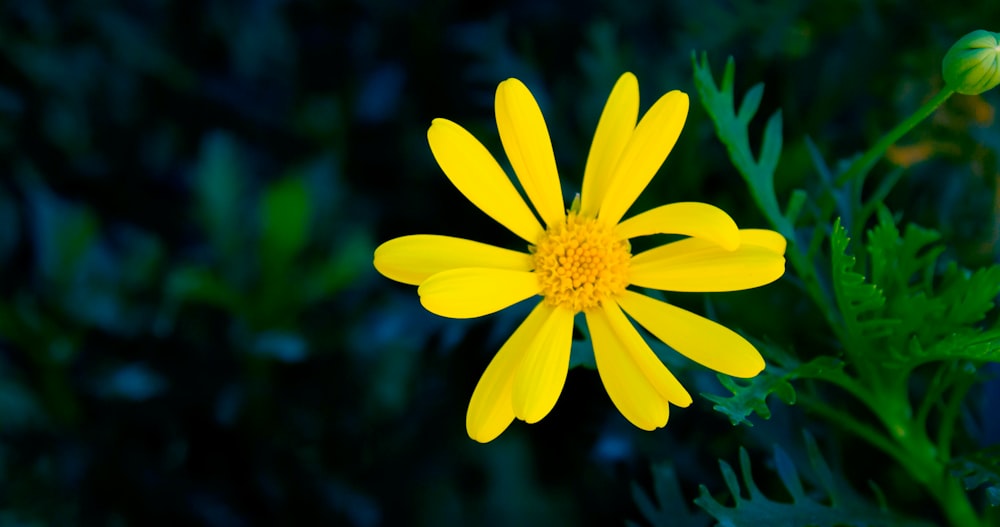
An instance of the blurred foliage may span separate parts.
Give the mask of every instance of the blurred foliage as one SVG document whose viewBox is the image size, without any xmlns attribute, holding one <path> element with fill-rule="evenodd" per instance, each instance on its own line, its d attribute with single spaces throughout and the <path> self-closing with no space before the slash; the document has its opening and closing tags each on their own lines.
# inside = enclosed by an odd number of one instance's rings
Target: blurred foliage
<svg viewBox="0 0 1000 527">
<path fill-rule="evenodd" d="M 313 523 L 343 525 L 604 525 L 643 520 L 651 508 L 632 505 L 629 481 L 652 486 L 649 459 L 673 459 L 679 486 L 722 483 L 711 465 L 746 443 L 755 456 L 802 425 L 797 408 L 771 406 L 772 420 L 748 431 L 732 428 L 705 400 L 675 414 L 667 428 L 650 435 L 630 428 L 604 396 L 593 371 L 574 370 L 554 413 L 532 428 L 517 425 L 489 446 L 466 438 L 462 420 L 472 388 L 518 314 L 468 322 L 444 321 L 422 311 L 412 290 L 374 276 L 369 259 L 376 243 L 404 233 L 441 233 L 509 245 L 514 241 L 456 193 L 434 164 L 423 134 L 433 117 L 453 118 L 499 153 L 492 113 L 493 89 L 502 78 L 519 77 L 535 92 L 546 115 L 564 180 L 578 184 L 600 107 L 621 71 L 636 72 L 646 101 L 674 87 L 692 93 L 690 51 L 705 50 L 718 63 L 731 54 L 741 66 L 737 92 L 761 80 L 769 91 L 759 102 L 762 116 L 781 108 L 785 141 L 773 185 L 782 204 L 796 188 L 816 184 L 811 148 L 845 159 L 862 150 L 941 85 L 940 57 L 957 36 L 1000 16 L 1000 4 L 986 0 L 958 6 L 924 0 L 729 2 L 456 2 L 258 0 L 244 4 L 215 0 L 200 3 L 7 0 L 0 7 L 0 525 L 261 525 Z M 936 229 L 955 260 L 973 268 L 994 261 L 1000 236 L 996 199 L 1000 137 L 997 90 L 978 97 L 955 97 L 886 155 L 901 175 L 885 202 L 912 221 Z M 636 210 L 669 201 L 704 200 L 728 210 L 740 225 L 764 226 L 700 108 L 693 104 L 687 126 L 666 165 L 641 198 Z M 713 296 L 680 295 L 669 300 L 785 346 L 811 350 L 823 338 L 822 314 L 806 303 L 790 279 L 767 289 Z M 851 463 L 899 484 L 890 496 L 923 511 L 912 486 L 863 448 Z M 724 393 L 714 375 L 658 348 L 657 353 L 697 392 Z M 956 465 L 972 484 L 994 488 L 991 473 Z M 985 390 L 970 412 L 993 416 L 999 408 Z M 997 429 L 983 426 L 982 445 L 999 442 Z M 760 305 L 793 306 L 779 316 Z"/>
<path fill-rule="evenodd" d="M 735 501 L 734 507 L 725 507 L 713 498 L 704 486 L 695 502 L 721 524 L 742 527 L 765 525 L 779 527 L 896 526 L 929 526 L 927 522 L 896 517 L 883 503 L 876 505 L 866 500 L 847 484 L 839 473 L 832 471 L 819 451 L 814 439 L 806 435 L 807 454 L 812 470 L 812 485 L 817 489 L 807 492 L 798 469 L 787 453 L 779 446 L 775 445 L 773 463 L 781 483 L 792 502 L 771 500 L 761 491 L 752 474 L 750 457 L 746 450 L 741 448 L 739 454 L 743 485 L 746 489 L 746 498 L 736 473 L 726 461 L 720 460 L 719 465 L 730 495 Z"/>
<path fill-rule="evenodd" d="M 962 479 L 966 489 L 975 489 L 985 484 L 985 490 L 991 506 L 996 507 L 1000 506 L 1000 444 L 991 446 L 969 454 L 955 458 L 951 464 L 951 474 Z"/>
</svg>

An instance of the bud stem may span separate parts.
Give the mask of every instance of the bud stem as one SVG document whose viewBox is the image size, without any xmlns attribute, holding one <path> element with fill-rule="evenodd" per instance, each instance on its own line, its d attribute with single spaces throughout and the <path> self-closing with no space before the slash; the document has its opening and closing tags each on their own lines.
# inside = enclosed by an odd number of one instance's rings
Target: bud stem
<svg viewBox="0 0 1000 527">
<path fill-rule="evenodd" d="M 836 178 L 836 186 L 841 186 L 855 178 L 864 178 L 874 165 L 883 155 L 887 149 L 904 135 L 927 117 L 956 91 L 952 88 L 946 87 L 916 110 L 913 114 L 891 130 L 885 135 L 862 156 L 858 158 L 842 173 Z"/>
</svg>

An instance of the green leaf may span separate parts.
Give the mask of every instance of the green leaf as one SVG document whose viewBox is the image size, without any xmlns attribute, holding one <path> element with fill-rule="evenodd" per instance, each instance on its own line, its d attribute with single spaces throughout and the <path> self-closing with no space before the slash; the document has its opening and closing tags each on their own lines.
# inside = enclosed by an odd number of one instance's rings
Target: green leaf
<svg viewBox="0 0 1000 527">
<path fill-rule="evenodd" d="M 722 80 L 721 87 L 716 85 L 707 56 L 704 52 L 699 59 L 696 54 L 692 53 L 695 86 L 702 104 L 714 122 L 717 136 L 726 147 L 731 161 L 745 179 L 755 200 L 766 216 L 774 222 L 784 222 L 774 191 L 774 174 L 782 149 L 782 121 L 780 111 L 773 113 L 766 124 L 758 160 L 751 150 L 748 127 L 759 107 L 763 94 L 764 86 L 761 82 L 753 86 L 744 97 L 737 111 L 733 89 L 735 73 L 735 63 L 731 56 L 727 61 Z M 782 225 L 783 235 L 791 231 Z"/>
<path fill-rule="evenodd" d="M 740 468 L 745 494 L 734 469 L 724 460 L 719 461 L 725 483 L 735 503 L 730 507 L 725 506 L 714 498 L 704 486 L 700 486 L 700 495 L 693 501 L 716 519 L 719 525 L 729 527 L 814 527 L 869 526 L 929 526 L 924 522 L 902 518 L 860 496 L 837 474 L 831 472 L 811 437 L 807 435 L 807 449 L 816 489 L 810 494 L 803 486 L 799 471 L 791 459 L 780 446 L 774 446 L 774 463 L 779 479 L 791 498 L 791 503 L 771 500 L 761 491 L 752 474 L 749 453 L 740 447 Z"/>
<path fill-rule="evenodd" d="M 939 340 L 926 347 L 922 346 L 919 339 L 915 337 L 910 340 L 909 344 L 903 352 L 899 352 L 894 356 L 895 360 L 912 368 L 929 362 L 949 360 L 970 360 L 980 362 L 1000 362 L 1000 329 L 994 329 L 983 332 L 971 329 L 967 329 L 959 333 L 955 333 Z"/>
<path fill-rule="evenodd" d="M 913 224 L 907 225 L 905 235 L 901 236 L 892 217 L 884 207 L 878 210 L 879 223 L 868 232 L 867 250 L 871 257 L 871 281 L 880 285 L 889 296 L 905 295 L 915 289 L 922 290 L 929 290 L 937 259 L 944 250 L 944 246 L 931 246 L 940 239 L 940 234 L 935 231 L 922 228 Z M 912 278 L 919 274 L 920 282 L 914 283 Z"/>
<path fill-rule="evenodd" d="M 834 231 L 834 278 L 845 301 L 841 308 L 849 334 L 855 338 L 853 345 L 871 357 L 878 352 L 880 361 L 891 366 L 911 368 L 927 362 L 960 358 L 980 361 L 997 360 L 999 344 L 995 330 L 984 332 L 976 327 L 994 307 L 994 300 L 1000 292 L 1000 265 L 969 272 L 950 262 L 941 273 L 938 261 L 944 250 L 938 232 L 909 224 L 901 234 L 888 210 L 881 206 L 878 211 L 879 223 L 868 232 L 866 249 L 872 270 L 870 284 L 854 271 L 853 257 L 845 255 L 847 241 L 841 230 Z M 852 331 L 852 323 L 862 329 Z"/>
<path fill-rule="evenodd" d="M 768 397 L 773 395 L 786 404 L 793 405 L 796 401 L 796 393 L 790 381 L 803 378 L 826 378 L 843 375 L 843 361 L 830 357 L 818 357 L 808 362 L 799 364 L 789 357 L 784 357 L 782 366 L 768 365 L 763 372 L 750 379 L 738 380 L 719 374 L 718 377 L 723 386 L 731 392 L 733 396 L 721 396 L 713 394 L 701 393 L 704 397 L 715 403 L 714 409 L 728 416 L 733 425 L 741 424 L 752 425 L 748 418 L 753 412 L 765 419 L 770 419 L 771 412 L 767 404 Z"/>
<path fill-rule="evenodd" d="M 747 91 L 741 103 L 737 116 L 737 120 L 747 127 L 758 109 L 763 96 L 764 88 L 764 83 L 757 83 Z"/>
<path fill-rule="evenodd" d="M 850 240 L 838 217 L 834 224 L 831 239 L 832 278 L 836 301 L 842 315 L 846 336 L 855 342 L 846 344 L 850 346 L 878 337 L 888 335 L 896 322 L 882 316 L 886 300 L 882 290 L 876 285 L 866 281 L 864 276 L 855 271 L 856 257 L 847 253 Z"/>
<path fill-rule="evenodd" d="M 1000 506 L 1000 445 L 993 446 L 962 456 L 953 459 L 949 464 L 949 471 L 954 477 L 960 478 L 967 491 L 986 485 L 985 490 L 991 506 L 996 507 Z"/>
<path fill-rule="evenodd" d="M 676 472 L 670 464 L 653 464 L 651 468 L 653 479 L 653 495 L 651 499 L 639 485 L 633 482 L 631 486 L 633 499 L 640 512 L 650 525 L 654 527 L 704 527 L 709 524 L 710 518 L 696 509 L 692 511 L 681 490 Z M 629 527 L 638 527 L 634 522 L 625 522 Z"/>
<path fill-rule="evenodd" d="M 796 400 L 795 390 L 788 381 L 783 373 L 762 373 L 747 381 L 738 382 L 732 378 L 719 374 L 718 378 L 720 383 L 734 395 L 727 397 L 706 393 L 701 393 L 705 398 L 715 403 L 713 409 L 728 416 L 733 425 L 742 424 L 753 426 L 752 422 L 747 419 L 750 414 L 755 413 L 765 419 L 769 419 L 772 415 L 767 405 L 767 397 L 773 394 L 787 405 L 793 405 Z"/>
<path fill-rule="evenodd" d="M 773 187 L 773 175 L 776 171 L 782 148 L 783 135 L 782 130 L 782 115 L 779 109 L 768 120 L 765 129 L 759 156 L 757 172 L 761 174 L 770 174 L 769 178 Z"/>
<path fill-rule="evenodd" d="M 273 183 L 265 191 L 260 202 L 261 228 L 261 242 L 262 258 L 267 268 L 272 270 L 279 269 L 295 257 L 304 247 L 308 239 L 308 231 L 311 212 L 311 203 L 308 190 L 302 176 L 290 176 Z"/>
</svg>

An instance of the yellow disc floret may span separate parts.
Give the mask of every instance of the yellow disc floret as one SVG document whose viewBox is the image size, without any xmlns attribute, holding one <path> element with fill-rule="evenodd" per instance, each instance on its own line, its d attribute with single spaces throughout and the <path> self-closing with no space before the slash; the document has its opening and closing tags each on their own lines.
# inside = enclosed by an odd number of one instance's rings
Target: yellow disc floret
<svg viewBox="0 0 1000 527">
<path fill-rule="evenodd" d="M 550 305 L 564 307 L 576 312 L 599 306 L 602 301 L 622 293 L 628 285 L 628 272 L 630 257 L 630 244 L 625 240 L 616 240 L 613 234 L 613 227 L 596 219 L 580 216 L 576 211 L 570 211 L 565 221 L 550 225 L 533 250 L 534 265 L 544 301 Z"/>
</svg>

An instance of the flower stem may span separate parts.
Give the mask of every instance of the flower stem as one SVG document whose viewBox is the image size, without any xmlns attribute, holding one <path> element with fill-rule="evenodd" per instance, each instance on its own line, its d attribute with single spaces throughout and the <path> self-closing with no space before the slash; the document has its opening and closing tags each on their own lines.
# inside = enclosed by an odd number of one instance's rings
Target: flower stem
<svg viewBox="0 0 1000 527">
<path fill-rule="evenodd" d="M 976 527 L 982 524 L 966 493 L 957 480 L 948 474 L 947 465 L 950 455 L 950 436 L 935 443 L 929 436 L 919 408 L 915 419 L 908 396 L 908 377 L 897 377 L 893 379 L 883 379 L 878 396 L 872 399 L 881 401 L 881 404 L 871 406 L 894 444 L 897 456 L 905 460 L 901 464 L 915 480 L 925 487 L 936 501 L 952 527 Z M 951 408 L 956 399 L 964 399 L 965 391 L 960 385 L 955 391 L 942 417 L 941 427 L 952 427 L 954 422 L 949 410 L 957 410 L 958 404 Z"/>
<path fill-rule="evenodd" d="M 841 186 L 852 179 L 864 177 L 890 146 L 927 117 L 955 92 L 952 88 L 946 87 L 916 110 L 912 115 L 900 123 L 884 136 L 863 155 L 855 160 L 846 170 L 837 177 L 835 183 L 837 187 Z"/>
<path fill-rule="evenodd" d="M 866 441 L 891 457 L 918 482 L 923 485 L 937 502 L 952 527 L 976 527 L 983 524 L 958 481 L 947 474 L 945 463 L 939 456 L 938 450 L 920 426 L 919 420 L 901 419 L 895 415 L 892 404 L 871 408 L 889 434 L 880 431 L 810 395 L 799 393 L 799 399 L 808 409 Z M 860 397 L 861 392 L 847 390 L 864 403 L 869 399 Z"/>
<path fill-rule="evenodd" d="M 894 445 L 875 429 L 854 418 L 849 414 L 836 409 L 817 398 L 799 393 L 799 400 L 809 409 L 829 421 L 838 425 L 844 429 L 863 439 L 894 459 L 900 464 L 905 466 L 908 460 Z"/>
</svg>

